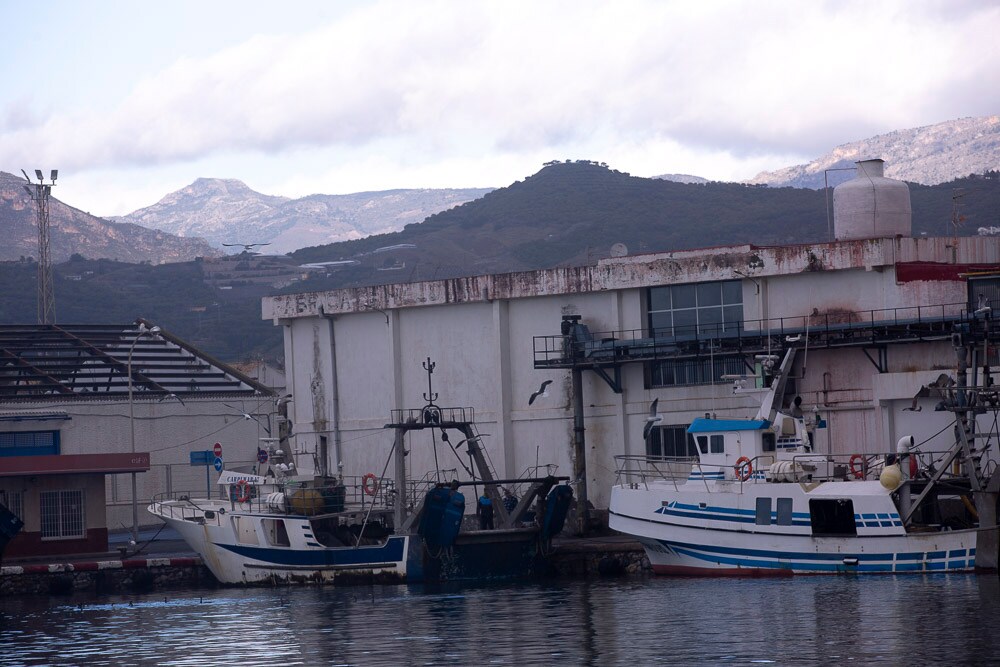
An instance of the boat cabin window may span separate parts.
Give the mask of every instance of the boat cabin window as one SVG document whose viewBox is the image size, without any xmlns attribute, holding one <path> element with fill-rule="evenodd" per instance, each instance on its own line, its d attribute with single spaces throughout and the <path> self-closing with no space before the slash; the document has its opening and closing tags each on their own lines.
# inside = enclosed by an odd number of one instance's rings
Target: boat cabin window
<svg viewBox="0 0 1000 667">
<path fill-rule="evenodd" d="M 688 425 L 672 425 L 670 426 L 654 427 L 647 443 L 647 455 L 651 457 L 665 457 L 692 458 L 698 456 L 693 435 L 687 433 Z"/>
<path fill-rule="evenodd" d="M 234 516 L 232 518 L 237 539 L 240 544 L 255 545 L 259 544 L 256 528 L 254 524 L 254 520 L 250 517 Z"/>
<path fill-rule="evenodd" d="M 697 441 L 699 449 L 702 454 L 708 454 L 708 436 L 698 436 Z"/>
<path fill-rule="evenodd" d="M 290 546 L 290 542 L 285 525 L 284 519 L 262 519 L 261 523 L 267 542 L 272 546 L 280 546 L 285 547 Z"/>
<path fill-rule="evenodd" d="M 710 449 L 711 453 L 724 453 L 724 435 L 710 435 Z"/>
<path fill-rule="evenodd" d="M 777 514 L 776 521 L 777 525 L 793 525 L 793 502 L 791 498 L 777 498 Z"/>
<path fill-rule="evenodd" d="M 852 499 L 818 499 L 814 498 L 809 500 L 810 515 L 813 535 L 828 535 L 833 536 L 856 535 L 857 531 Z"/>
<path fill-rule="evenodd" d="M 776 449 L 776 441 L 775 434 L 769 430 L 762 433 L 762 452 L 774 452 Z"/>
<path fill-rule="evenodd" d="M 758 497 L 756 500 L 756 525 L 771 525 L 771 497 Z"/>
</svg>

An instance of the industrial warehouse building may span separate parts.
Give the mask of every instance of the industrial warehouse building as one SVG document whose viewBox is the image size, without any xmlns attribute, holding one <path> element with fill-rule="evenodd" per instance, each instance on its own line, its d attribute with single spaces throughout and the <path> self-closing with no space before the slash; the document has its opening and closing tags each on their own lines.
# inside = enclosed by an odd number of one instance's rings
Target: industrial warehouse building
<svg viewBox="0 0 1000 667">
<path fill-rule="evenodd" d="M 596 508 L 606 508 L 616 478 L 616 455 L 686 456 L 693 452 L 685 431 L 693 419 L 711 412 L 719 418 L 753 417 L 759 404 L 753 389 L 758 364 L 794 345 L 798 349 L 786 404 L 797 396 L 817 427 L 817 449 L 840 454 L 889 452 L 900 436 L 912 434 L 925 450 L 945 450 L 953 443 L 949 414 L 934 411 L 934 393 L 924 388 L 957 366 L 951 336 L 955 325 L 992 314 L 984 303 L 1000 304 L 1000 241 L 990 237 L 912 238 L 907 185 L 883 177 L 881 159 L 859 163 L 859 176 L 834 190 L 833 242 L 778 247 L 746 245 L 612 257 L 596 265 L 265 297 L 262 314 L 284 328 L 286 378 L 299 468 L 304 471 L 318 451 L 329 451 L 333 468 L 347 475 L 380 474 L 388 463 L 393 437 L 385 428 L 392 410 L 422 407 L 429 392 L 440 406 L 472 406 L 497 476 L 511 478 L 551 463 L 564 475 L 574 470 L 574 373 L 580 371 L 588 497 Z M 418 479 L 439 468 L 464 479 L 462 451 L 425 433 L 408 442 L 408 478 Z M 643 433 L 654 398 L 661 417 L 647 440 Z M 990 352 L 971 362 L 976 369 L 996 360 Z M 548 380 L 547 390 L 529 404 L 530 397 Z M 431 388 L 424 364 L 435 363 Z"/>
</svg>

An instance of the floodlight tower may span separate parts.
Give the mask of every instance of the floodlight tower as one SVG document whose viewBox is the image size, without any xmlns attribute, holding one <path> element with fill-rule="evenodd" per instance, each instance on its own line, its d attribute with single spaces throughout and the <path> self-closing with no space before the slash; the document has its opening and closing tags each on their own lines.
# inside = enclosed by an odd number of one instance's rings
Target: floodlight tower
<svg viewBox="0 0 1000 667">
<path fill-rule="evenodd" d="M 35 174 L 39 183 L 33 183 L 27 173 L 21 169 L 29 185 L 24 186 L 30 197 L 35 201 L 37 210 L 38 242 L 38 256 L 37 271 L 38 295 L 37 311 L 39 324 L 55 324 L 55 304 L 53 286 L 53 275 L 49 244 L 49 198 L 58 174 L 58 170 L 50 170 L 50 183 L 46 184 L 41 170 L 36 169 Z"/>
</svg>

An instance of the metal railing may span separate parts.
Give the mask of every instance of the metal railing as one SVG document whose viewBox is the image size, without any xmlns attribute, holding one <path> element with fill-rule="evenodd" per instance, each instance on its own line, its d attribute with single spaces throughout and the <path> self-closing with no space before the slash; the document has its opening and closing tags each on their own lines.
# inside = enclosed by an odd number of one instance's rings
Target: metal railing
<svg viewBox="0 0 1000 667">
<path fill-rule="evenodd" d="M 198 519 L 198 513 L 207 510 L 214 511 L 221 507 L 228 511 L 281 512 L 298 513 L 297 508 L 308 507 L 307 514 L 346 513 L 365 513 L 371 509 L 388 511 L 392 509 L 397 501 L 394 481 L 386 478 L 372 480 L 366 476 L 344 476 L 341 486 L 316 487 L 294 482 L 271 481 L 261 485 L 251 485 L 245 490 L 250 496 L 241 501 L 240 496 L 244 491 L 235 485 L 216 485 L 216 490 L 210 498 L 200 491 L 168 491 L 156 494 L 153 498 L 152 505 L 162 505 L 162 511 L 179 512 L 178 517 L 184 519 Z M 269 501 L 270 494 L 279 492 L 285 494 L 285 502 L 280 506 L 273 506 Z"/>
<path fill-rule="evenodd" d="M 440 424 L 459 423 L 475 423 L 475 412 L 473 407 L 442 407 L 434 405 L 429 405 L 421 408 L 403 409 L 394 409 L 389 412 L 392 425 L 428 425 L 432 426 Z"/>
<path fill-rule="evenodd" d="M 965 302 L 933 305 L 772 318 L 728 323 L 677 326 L 660 329 L 638 329 L 592 332 L 576 327 L 564 335 L 533 336 L 534 367 L 571 367 L 581 365 L 611 365 L 628 361 L 703 357 L 709 354 L 752 353 L 767 349 L 781 350 L 791 342 L 799 346 L 832 347 L 941 339 L 950 335 L 955 324 L 972 321 Z"/>
<path fill-rule="evenodd" d="M 736 465 L 702 464 L 697 457 L 666 457 L 639 455 L 616 455 L 616 485 L 631 488 L 649 488 L 650 483 L 666 482 L 676 490 L 680 485 L 695 482 L 705 491 L 712 492 L 710 481 L 737 481 L 747 484 L 778 481 L 817 482 L 822 481 L 877 480 L 886 466 L 899 460 L 896 451 L 864 454 L 823 454 L 817 453 L 799 454 L 779 461 L 770 453 L 749 459 L 752 473 L 744 481 L 739 478 Z M 912 478 L 918 481 L 929 479 L 941 466 L 952 450 L 936 450 L 914 449 L 907 454 L 914 462 L 915 474 Z M 772 470 L 773 463 L 789 463 L 785 469 Z M 960 470 L 944 476 L 956 478 L 965 477 Z M 991 459 L 983 465 L 996 467 L 996 463 Z M 910 477 L 909 466 L 905 474 Z"/>
</svg>

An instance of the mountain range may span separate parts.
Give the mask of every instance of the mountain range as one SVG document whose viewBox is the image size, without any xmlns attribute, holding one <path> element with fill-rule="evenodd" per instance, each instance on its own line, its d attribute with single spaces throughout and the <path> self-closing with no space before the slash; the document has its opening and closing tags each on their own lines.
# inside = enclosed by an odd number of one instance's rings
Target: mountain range
<svg viewBox="0 0 1000 667">
<path fill-rule="evenodd" d="M 155 204 L 116 219 L 184 237 L 203 237 L 213 246 L 268 243 L 267 252 L 275 254 L 396 231 L 461 204 L 479 199 L 493 188 L 459 189 L 411 189 L 336 195 L 315 194 L 295 200 L 256 192 L 238 180 L 200 178 L 185 188 L 169 194 Z M 887 160 L 886 176 L 929 186 L 1000 167 L 1000 115 L 954 120 L 917 128 L 900 130 L 845 144 L 810 162 L 759 174 L 745 183 L 772 187 L 823 188 L 825 180 L 832 186 L 850 178 L 854 161 L 875 157 Z M 662 174 L 652 179 L 686 183 L 707 184 L 708 179 L 688 174 Z M 577 162 L 598 166 L 602 164 L 585 160 Z"/>
<path fill-rule="evenodd" d="M 167 195 L 153 205 L 118 218 L 98 218 L 51 198 L 51 256 L 56 263 L 75 253 L 90 258 L 106 258 L 129 262 L 163 263 L 218 256 L 224 245 L 267 244 L 268 254 L 284 254 L 311 247 L 317 251 L 304 254 L 325 261 L 344 252 L 351 258 L 356 246 L 375 250 L 371 243 L 333 247 L 328 244 L 371 237 L 384 245 L 393 245 L 395 237 L 385 236 L 425 221 L 459 206 L 477 201 L 495 190 L 488 188 L 460 189 L 414 189 L 334 195 L 315 194 L 297 199 L 259 193 L 238 180 L 199 178 L 187 187 Z M 839 170 L 862 158 L 881 157 L 887 161 L 886 175 L 918 184 L 930 185 L 1000 168 L 1000 115 L 954 120 L 919 128 L 900 130 L 840 146 L 808 163 L 757 175 L 747 183 L 758 186 L 808 188 L 823 187 L 825 174 L 832 185 L 850 176 L 850 172 Z M 0 171 L 0 224 L 5 231 L 5 243 L 0 250 L 0 260 L 37 256 L 37 233 L 34 204 L 23 189 L 24 179 Z M 490 221 L 499 236 L 543 212 L 551 219 L 561 219 L 559 192 L 554 192 L 549 200 L 531 197 L 532 211 L 523 206 L 511 206 L 511 218 Z M 478 260 L 483 270 L 511 270 L 533 264 L 516 259 L 543 249 L 526 241 L 536 235 L 528 228 L 523 237 L 527 245 L 514 256 L 503 258 L 488 241 Z M 684 174 L 666 174 L 643 181 L 663 183 L 713 185 L 702 177 Z M 597 251 L 585 246 L 552 255 L 554 261 L 585 261 Z M 689 247 L 699 230 L 691 225 L 673 234 L 674 242 Z M 447 238 L 439 239 L 441 247 L 456 245 L 457 256 L 466 250 Z M 581 159 L 575 164 L 606 169 L 604 164 Z M 593 210 L 602 210 L 601 193 L 594 193 Z M 646 241 L 634 239 L 629 247 L 638 251 Z M 397 269 L 402 259 L 377 267 Z M 505 190 L 515 193 L 523 191 L 515 183 Z M 499 197 L 506 202 L 511 193 Z"/>
<path fill-rule="evenodd" d="M 886 161 L 885 175 L 890 178 L 927 185 L 934 185 L 972 174 L 979 174 L 1000 168 L 1000 115 L 959 119 L 911 129 L 899 130 L 838 146 L 828 153 L 808 163 L 759 174 L 747 182 L 753 184 L 766 184 L 772 187 L 786 187 L 823 188 L 826 182 L 834 186 L 853 176 L 850 172 L 838 171 L 827 173 L 831 169 L 853 168 L 855 161 L 872 158 L 880 158 Z"/>
<path fill-rule="evenodd" d="M 133 263 L 149 262 L 154 263 L 189 261 L 199 256 L 211 257 L 220 254 L 200 238 L 181 238 L 165 232 L 132 224 L 116 224 L 69 206 L 52 196 L 49 201 L 49 219 L 50 255 L 53 262 L 67 261 L 74 253 L 93 258 L 107 258 Z M 0 227 L 3 231 L 3 242 L 0 246 L 0 260 L 17 260 L 23 257 L 38 257 L 38 234 L 36 206 L 24 188 L 26 181 L 20 177 L 0 171 Z"/>
<path fill-rule="evenodd" d="M 155 229 L 184 237 L 201 237 L 217 248 L 225 245 L 268 244 L 268 254 L 283 254 L 305 247 L 365 237 L 374 234 L 396 231 L 411 223 L 419 222 L 431 215 L 482 196 L 492 188 L 466 189 L 409 189 L 336 195 L 317 194 L 297 199 L 267 195 L 254 191 L 241 181 L 230 179 L 199 178 L 190 185 L 167 195 L 155 204 L 113 220 Z"/>
<path fill-rule="evenodd" d="M 330 275 L 324 282 L 313 276 L 288 291 L 307 291 L 340 287 L 591 264 L 610 255 L 614 244 L 623 243 L 630 254 L 735 244 L 780 245 L 830 241 L 827 193 L 809 188 L 782 188 L 715 182 L 701 184 L 635 177 L 588 161 L 550 164 L 530 177 L 397 232 L 292 252 L 297 263 L 332 263 Z M 977 234 L 977 228 L 1000 224 L 1000 172 L 930 186 L 910 184 L 913 234 L 936 236 Z M 966 194 L 956 201 L 956 190 Z"/>
</svg>

